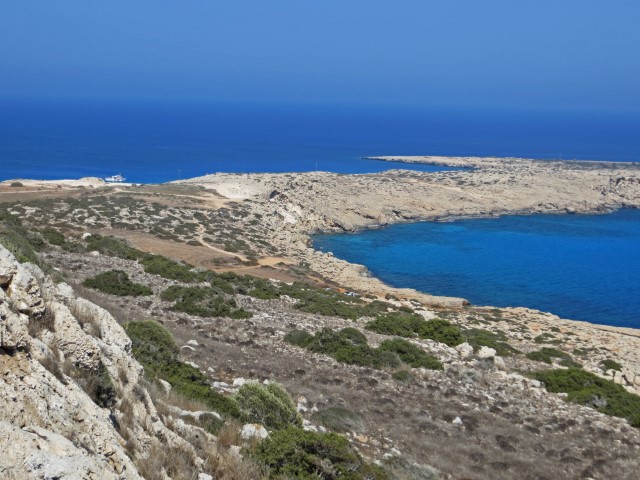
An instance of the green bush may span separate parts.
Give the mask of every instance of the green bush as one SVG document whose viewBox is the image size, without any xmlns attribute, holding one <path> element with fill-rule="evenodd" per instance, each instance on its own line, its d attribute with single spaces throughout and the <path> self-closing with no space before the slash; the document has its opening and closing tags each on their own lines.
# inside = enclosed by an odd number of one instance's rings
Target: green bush
<svg viewBox="0 0 640 480">
<path fill-rule="evenodd" d="M 129 278 L 126 272 L 119 270 L 112 270 L 97 275 L 91 278 L 86 279 L 83 283 L 84 286 L 98 290 L 108 294 L 119 296 L 144 296 L 153 294 L 153 292 L 149 287 L 132 282 Z"/>
<path fill-rule="evenodd" d="M 559 359 L 561 364 L 565 366 L 572 366 L 576 367 L 579 366 L 572 358 L 569 354 L 560 350 L 554 348 L 548 347 L 544 347 L 538 351 L 529 352 L 525 356 L 531 360 L 543 362 L 548 364 L 552 364 L 554 359 Z"/>
<path fill-rule="evenodd" d="M 359 332 L 353 333 L 354 329 L 350 329 L 344 334 L 344 329 L 340 331 L 334 331 L 329 328 L 325 328 L 315 334 L 315 335 L 308 345 L 309 350 L 319 353 L 333 355 L 343 348 L 347 347 L 362 346 L 368 344 L 365 336 Z"/>
<path fill-rule="evenodd" d="M 495 333 L 487 330 L 479 329 L 467 329 L 462 332 L 463 338 L 477 351 L 483 346 L 495 349 L 497 354 L 500 356 L 508 356 L 518 352 L 519 351 L 506 342 L 507 338 L 503 333 Z"/>
<path fill-rule="evenodd" d="M 130 246 L 123 240 L 113 237 L 94 234 L 87 238 L 87 250 L 92 251 L 97 251 L 105 255 L 120 258 L 127 260 L 139 260 L 149 255 Z"/>
<path fill-rule="evenodd" d="M 378 350 L 396 353 L 402 361 L 414 368 L 424 368 L 437 370 L 439 369 L 443 369 L 443 364 L 436 358 L 415 345 L 401 338 L 394 338 L 396 339 L 383 341 Z"/>
<path fill-rule="evenodd" d="M 365 429 L 364 420 L 360 415 L 342 407 L 330 407 L 314 413 L 311 418 L 316 423 L 321 425 L 330 430 L 341 433 L 350 432 L 363 433 Z"/>
<path fill-rule="evenodd" d="M 280 429 L 292 425 L 302 427 L 302 417 L 297 413 L 296 406 L 291 399 L 286 391 L 280 386 L 274 383 L 264 385 L 257 383 L 246 383 L 239 389 L 234 398 L 244 421 L 252 423 L 259 423 L 270 429 Z"/>
<path fill-rule="evenodd" d="M 35 249 L 26 232 L 22 227 L 16 226 L 3 225 L 0 229 L 0 243 L 16 257 L 17 261 L 22 263 L 29 262 L 35 264 L 39 264 L 39 260 Z"/>
<path fill-rule="evenodd" d="M 166 301 L 175 302 L 172 309 L 176 311 L 180 311 L 188 314 L 207 318 L 210 317 L 226 317 L 236 319 L 242 319 L 251 318 L 252 314 L 242 308 L 238 308 L 234 299 L 218 293 L 216 289 L 209 287 L 186 287 L 174 285 L 165 290 L 161 295 L 161 298 Z"/>
<path fill-rule="evenodd" d="M 52 228 L 46 228 L 41 231 L 42 237 L 49 243 L 52 245 L 61 246 L 65 243 L 65 238 L 63 234 Z"/>
<path fill-rule="evenodd" d="M 281 295 L 286 295 L 298 300 L 294 308 L 310 313 L 319 314 L 325 316 L 335 316 L 354 320 L 361 317 L 374 316 L 386 312 L 391 305 L 384 302 L 376 301 L 368 303 L 356 297 L 348 297 L 333 291 L 317 288 L 301 282 L 295 282 L 290 285 L 285 284 L 280 286 L 279 291 Z"/>
<path fill-rule="evenodd" d="M 220 414 L 227 415 L 240 418 L 240 413 L 236 404 L 233 400 L 218 393 L 210 387 L 208 378 L 197 369 L 183 362 L 178 359 L 179 349 L 170 332 L 158 323 L 150 320 L 144 321 L 127 322 L 124 327 L 132 342 L 132 352 L 135 357 L 144 367 L 146 376 L 151 380 L 159 378 L 169 382 L 176 392 L 188 398 L 202 402 Z"/>
<path fill-rule="evenodd" d="M 539 371 L 534 374 L 535 378 L 543 382 L 549 392 L 563 392 L 568 394 L 567 401 L 589 406 L 605 414 L 625 418 L 635 427 L 640 427 L 640 396 L 629 393 L 622 386 L 579 368 L 571 368 L 567 369 L 556 369 Z"/>
<path fill-rule="evenodd" d="M 389 478 L 380 467 L 366 464 L 345 438 L 334 433 L 318 433 L 304 430 L 294 427 L 290 427 L 273 432 L 270 437 L 259 444 L 252 450 L 251 454 L 253 458 L 269 467 L 270 479 L 287 479 L 291 478 L 308 479 L 383 480 Z"/>
<path fill-rule="evenodd" d="M 377 333 L 408 338 L 412 338 L 418 336 L 425 339 L 431 339 L 451 346 L 455 346 L 464 342 L 460 329 L 446 320 L 436 319 L 425 321 L 421 315 L 415 313 L 397 312 L 390 312 L 379 316 L 367 323 L 366 328 Z"/>
<path fill-rule="evenodd" d="M 150 255 L 140 259 L 147 273 L 154 274 L 168 279 L 175 280 L 186 283 L 192 283 L 198 281 L 200 278 L 198 274 L 192 270 L 193 267 L 172 260 L 162 256 Z"/>
<path fill-rule="evenodd" d="M 431 339 L 449 346 L 454 347 L 464 342 L 464 339 L 459 328 L 446 320 L 438 319 L 433 319 L 421 324 L 417 332 L 420 338 Z"/>
<path fill-rule="evenodd" d="M 621 371 L 623 366 L 619 363 L 611 359 L 605 359 L 600 363 L 604 371 L 610 370 Z"/>
<path fill-rule="evenodd" d="M 441 363 L 436 359 L 411 343 L 401 339 L 388 340 L 379 347 L 375 349 L 369 346 L 365 335 L 356 329 L 348 327 L 338 331 L 334 331 L 328 328 L 324 328 L 313 336 L 301 330 L 294 330 L 288 333 L 285 339 L 291 343 L 304 347 L 314 352 L 330 355 L 338 362 L 379 369 L 384 368 L 396 368 L 404 362 L 413 367 L 421 367 L 437 369 L 443 368 Z"/>
<path fill-rule="evenodd" d="M 310 334 L 304 330 L 295 329 L 285 334 L 284 340 L 290 344 L 305 348 L 310 344 L 314 337 Z"/>
<path fill-rule="evenodd" d="M 117 400 L 117 395 L 111 378 L 104 364 L 101 361 L 98 368 L 94 370 L 84 368 L 70 364 L 65 369 L 65 373 L 73 379 L 97 405 L 103 408 L 110 408 L 114 406 Z"/>
<path fill-rule="evenodd" d="M 391 377 L 395 379 L 402 382 L 407 382 L 412 380 L 413 379 L 413 375 L 409 371 L 405 370 L 400 370 L 396 372 Z"/>
<path fill-rule="evenodd" d="M 425 322 L 424 318 L 420 315 L 395 312 L 391 312 L 379 316 L 367 323 L 366 328 L 377 333 L 387 335 L 391 335 L 403 337 L 414 337 L 416 333 Z"/>
</svg>

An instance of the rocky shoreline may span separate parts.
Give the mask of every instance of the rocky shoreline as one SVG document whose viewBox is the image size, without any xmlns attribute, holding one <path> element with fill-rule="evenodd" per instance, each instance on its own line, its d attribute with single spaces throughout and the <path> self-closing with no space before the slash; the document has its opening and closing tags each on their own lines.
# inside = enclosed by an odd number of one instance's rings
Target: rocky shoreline
<svg viewBox="0 0 640 480">
<path fill-rule="evenodd" d="M 545 161 L 511 158 L 439 157 L 375 157 L 382 161 L 436 164 L 470 169 L 429 173 L 416 171 L 392 170 L 376 174 L 344 175 L 322 172 L 287 174 L 217 174 L 187 180 L 180 183 L 194 184 L 247 203 L 252 211 L 261 215 L 261 234 L 280 249 L 287 258 L 308 265 L 309 269 L 346 288 L 378 297 L 395 297 L 401 300 L 416 301 L 431 308 L 462 308 L 469 303 L 463 298 L 434 296 L 411 289 L 394 288 L 371 276 L 366 267 L 350 263 L 314 249 L 310 237 L 314 233 L 349 232 L 399 223 L 478 217 L 496 217 L 501 215 L 606 213 L 621 208 L 640 208 L 640 163 Z M 636 354 L 640 339 L 640 331 L 566 320 L 550 314 L 524 309 L 548 328 L 584 328 L 585 340 L 592 345 L 608 345 L 612 331 L 619 340 L 615 342 L 633 374 L 629 373 L 630 381 L 619 380 L 630 388 L 635 388 L 634 377 L 640 374 L 640 357 Z"/>
<path fill-rule="evenodd" d="M 211 175 L 180 182 L 199 185 L 225 195 L 233 192 L 236 198 L 250 201 L 252 210 L 260 213 L 267 222 L 263 229 L 266 235 L 296 260 L 309 263 L 311 269 L 347 287 L 377 294 L 382 292 L 405 296 L 410 295 L 432 305 L 464 305 L 466 300 L 443 297 L 435 297 L 411 290 L 394 289 L 371 277 L 363 266 L 353 265 L 312 249 L 310 234 L 326 232 L 349 232 L 403 222 L 440 221 L 463 218 L 492 217 L 509 214 L 570 213 L 604 213 L 623 207 L 640 207 L 640 164 L 589 162 L 587 168 L 580 162 L 542 162 L 522 159 L 431 157 L 374 157 L 386 161 L 470 167 L 474 170 L 431 173 L 392 170 L 378 174 L 360 175 L 340 175 L 323 172 L 291 174 Z"/>
</svg>

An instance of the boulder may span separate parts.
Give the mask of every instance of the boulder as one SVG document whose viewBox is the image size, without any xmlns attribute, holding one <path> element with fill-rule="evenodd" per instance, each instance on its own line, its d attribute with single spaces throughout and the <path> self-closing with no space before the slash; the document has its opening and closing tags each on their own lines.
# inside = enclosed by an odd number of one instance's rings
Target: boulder
<svg viewBox="0 0 640 480">
<path fill-rule="evenodd" d="M 496 351 L 495 349 L 484 346 L 482 346 L 477 355 L 480 359 L 492 358 L 496 356 Z"/>
<path fill-rule="evenodd" d="M 473 348 L 469 343 L 465 342 L 455 347 L 456 351 L 459 353 L 461 358 L 466 358 L 472 355 L 473 353 Z"/>
<path fill-rule="evenodd" d="M 245 424 L 242 428 L 240 433 L 242 438 L 246 440 L 255 438 L 259 439 L 263 439 L 268 438 L 269 434 L 267 430 L 263 425 L 259 424 Z"/>
</svg>

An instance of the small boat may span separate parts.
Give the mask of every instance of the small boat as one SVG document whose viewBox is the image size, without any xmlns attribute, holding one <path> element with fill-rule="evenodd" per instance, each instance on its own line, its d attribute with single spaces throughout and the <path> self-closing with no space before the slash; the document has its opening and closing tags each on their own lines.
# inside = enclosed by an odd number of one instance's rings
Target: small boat
<svg viewBox="0 0 640 480">
<path fill-rule="evenodd" d="M 125 179 L 121 174 L 117 174 L 109 177 L 104 178 L 105 183 L 106 182 L 113 183 L 120 183 L 126 181 L 126 177 Z"/>
</svg>

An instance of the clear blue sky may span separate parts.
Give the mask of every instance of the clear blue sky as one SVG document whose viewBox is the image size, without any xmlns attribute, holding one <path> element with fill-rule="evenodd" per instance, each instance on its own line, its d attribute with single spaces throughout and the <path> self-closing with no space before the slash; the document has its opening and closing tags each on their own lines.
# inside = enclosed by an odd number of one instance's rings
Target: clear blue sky
<svg viewBox="0 0 640 480">
<path fill-rule="evenodd" d="M 636 0 L 503 0 L 361 0 L 254 0 L 39 0 L 0 0 L 0 96 L 160 97 L 244 101 L 439 105 L 598 109 L 640 111 L 640 3 Z"/>
</svg>

